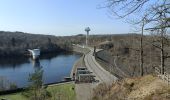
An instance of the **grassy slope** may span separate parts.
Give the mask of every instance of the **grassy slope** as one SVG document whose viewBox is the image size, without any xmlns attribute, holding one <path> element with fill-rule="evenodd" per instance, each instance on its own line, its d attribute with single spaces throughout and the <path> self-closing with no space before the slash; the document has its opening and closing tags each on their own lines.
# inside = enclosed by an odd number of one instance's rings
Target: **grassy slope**
<svg viewBox="0 0 170 100">
<path fill-rule="evenodd" d="M 125 99 L 132 100 L 170 100 L 170 87 L 168 85 L 158 78 L 152 75 L 147 75 L 143 77 L 129 78 L 125 79 L 119 82 L 114 83 L 111 87 L 104 85 L 99 85 L 94 91 L 94 95 L 93 100 L 113 100 L 114 97 L 115 99 L 116 100 L 121 100 Z"/>
<path fill-rule="evenodd" d="M 75 92 L 72 88 L 74 87 L 74 84 L 70 83 L 67 84 L 57 85 L 50 86 L 46 89 L 51 93 L 52 97 L 51 100 L 54 100 L 59 99 L 59 96 L 61 100 L 75 100 L 76 96 Z M 16 94 L 12 94 L 0 96 L 0 100 L 1 98 L 5 98 L 11 100 L 27 100 L 29 99 L 25 97 L 20 93 L 14 93 Z"/>
<path fill-rule="evenodd" d="M 16 93 L 14 94 L 6 95 L 0 96 L 0 99 L 5 98 L 5 99 L 14 100 L 29 100 L 20 94 L 22 93 Z"/>
<path fill-rule="evenodd" d="M 75 100 L 76 96 L 74 89 L 71 89 L 75 87 L 74 84 L 63 84 L 65 85 L 61 85 L 51 86 L 46 89 L 51 92 L 52 96 L 52 100 L 54 100 L 59 99 L 60 96 L 60 99 L 61 100 Z"/>
</svg>

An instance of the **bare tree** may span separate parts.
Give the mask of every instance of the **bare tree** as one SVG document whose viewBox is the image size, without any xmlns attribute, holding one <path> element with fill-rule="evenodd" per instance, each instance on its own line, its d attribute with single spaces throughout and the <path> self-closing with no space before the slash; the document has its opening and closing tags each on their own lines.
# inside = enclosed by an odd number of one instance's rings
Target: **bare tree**
<svg viewBox="0 0 170 100">
<path fill-rule="evenodd" d="M 151 27 L 150 30 L 155 31 L 156 31 L 156 32 L 160 38 L 157 42 L 160 42 L 160 46 L 158 45 L 153 44 L 153 46 L 158 47 L 156 48 L 160 49 L 161 66 L 160 65 L 161 69 L 161 74 L 164 74 L 165 70 L 165 60 L 168 56 L 167 57 L 167 53 L 166 53 L 164 48 L 165 48 L 166 43 L 165 41 L 167 40 L 166 35 L 167 35 L 166 31 L 169 26 L 168 23 L 170 21 L 166 21 L 169 19 L 170 13 L 170 5 L 166 5 L 167 0 L 162 0 L 164 1 L 161 5 L 157 5 L 153 6 L 151 10 L 149 10 L 153 12 L 151 13 L 150 14 L 150 18 L 152 19 L 150 19 L 155 25 L 154 24 L 152 29 Z"/>
<path fill-rule="evenodd" d="M 150 9 L 151 9 L 151 7 L 156 5 L 161 6 L 159 5 L 164 6 L 170 5 L 170 1 L 168 0 L 107 0 L 103 6 L 101 7 L 108 8 L 109 8 L 112 14 L 117 16 L 121 18 L 128 17 L 126 16 L 134 14 L 139 14 L 140 12 L 140 15 Z"/>
<path fill-rule="evenodd" d="M 161 58 L 161 73 L 164 74 L 165 67 L 164 69 L 165 63 L 165 59 L 168 57 L 165 57 L 164 44 L 166 43 L 164 42 L 166 33 L 166 28 L 170 26 L 166 24 L 170 19 L 170 0 L 107 0 L 106 4 L 103 6 L 109 8 L 112 14 L 117 16 L 120 18 L 124 18 L 130 15 L 136 15 L 132 17 L 134 17 L 137 18 L 142 21 L 139 23 L 142 23 L 141 28 L 140 48 L 140 73 L 141 77 L 143 74 L 143 32 L 145 24 L 145 23 L 144 19 L 148 18 L 150 25 L 149 23 L 149 27 L 152 27 L 152 30 L 155 30 L 160 33 L 160 41 L 161 45 L 159 46 L 153 45 L 157 47 L 161 50 L 160 54 Z M 146 13 L 148 15 L 145 17 Z M 156 25 L 158 26 L 155 26 Z"/>
<path fill-rule="evenodd" d="M 141 31 L 140 45 L 140 74 L 142 77 L 144 73 L 143 70 L 143 35 L 145 22 L 145 19 L 142 20 L 142 25 L 141 29 L 142 33 Z"/>
</svg>

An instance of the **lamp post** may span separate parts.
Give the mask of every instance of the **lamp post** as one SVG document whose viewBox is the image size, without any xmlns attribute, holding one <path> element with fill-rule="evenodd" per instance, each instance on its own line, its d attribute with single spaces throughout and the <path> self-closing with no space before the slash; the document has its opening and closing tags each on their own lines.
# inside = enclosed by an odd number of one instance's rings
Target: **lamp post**
<svg viewBox="0 0 170 100">
<path fill-rule="evenodd" d="M 88 26 L 87 28 L 85 28 L 86 33 L 87 31 L 86 38 L 86 46 L 88 46 L 88 37 L 90 29 Z"/>
</svg>

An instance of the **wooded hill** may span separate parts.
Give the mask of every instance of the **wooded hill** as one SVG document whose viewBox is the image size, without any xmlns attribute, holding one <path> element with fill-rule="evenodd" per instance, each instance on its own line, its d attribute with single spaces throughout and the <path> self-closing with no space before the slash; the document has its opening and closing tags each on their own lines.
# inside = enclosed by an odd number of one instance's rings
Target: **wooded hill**
<svg viewBox="0 0 170 100">
<path fill-rule="evenodd" d="M 117 35 L 101 35 L 91 36 L 90 39 L 91 46 L 96 46 L 99 48 L 101 48 L 107 51 L 111 54 L 113 58 L 109 63 L 114 65 L 114 58 L 117 57 L 116 62 L 117 66 L 124 71 L 127 75 L 132 76 L 136 76 L 140 75 L 140 39 L 141 35 L 139 34 L 119 34 Z M 143 36 L 143 56 L 144 74 L 148 74 L 154 72 L 154 68 L 160 66 L 161 62 L 160 55 L 161 57 L 160 50 L 161 52 L 160 47 L 161 43 L 160 42 L 160 37 L 156 35 L 147 35 Z M 165 60 L 165 71 L 170 71 L 170 65 L 169 60 L 170 60 L 168 55 L 170 54 L 170 49 L 169 44 L 170 46 L 170 40 L 167 35 L 166 41 L 165 39 L 164 42 L 164 53 L 167 54 L 163 56 L 167 57 Z"/>
<path fill-rule="evenodd" d="M 31 49 L 40 48 L 42 54 L 47 53 L 56 52 L 60 52 L 66 50 L 71 50 L 70 42 L 66 42 L 68 41 L 62 37 L 58 37 L 49 35 L 31 34 L 22 32 L 14 32 L 0 31 L 0 57 L 6 56 L 4 57 L 11 56 L 16 56 L 20 55 L 21 56 L 27 53 L 27 49 Z"/>
<path fill-rule="evenodd" d="M 42 53 L 49 53 L 56 52 L 71 51 L 72 49 L 72 44 L 85 44 L 85 35 L 79 34 L 81 35 L 69 36 L 54 36 L 48 35 L 32 34 L 20 32 L 8 32 L 0 31 L 0 57 L 15 56 L 20 55 L 20 56 L 24 55 L 28 48 L 29 49 L 40 48 Z M 109 35 L 90 35 L 89 40 L 89 45 L 94 46 L 98 46 L 96 47 L 101 48 L 109 52 L 112 56 L 113 57 L 118 56 L 117 60 L 116 61 L 117 64 L 127 75 L 132 76 L 138 76 L 140 71 L 139 63 L 140 59 L 139 60 L 140 54 L 140 39 L 141 35 L 137 34 L 123 34 L 111 35 L 107 34 Z M 150 35 L 146 35 L 144 36 L 143 37 L 143 45 L 144 63 L 143 61 L 144 67 L 144 74 L 150 73 L 154 71 L 154 67 L 158 67 L 160 64 L 160 49 L 156 47 L 160 47 L 159 36 Z M 165 52 L 167 55 L 170 54 L 170 40 L 167 38 L 165 42 L 166 44 L 164 47 Z M 169 62 L 169 58 L 165 59 L 165 67 L 168 72 L 170 67 L 169 68 L 170 63 Z M 114 59 L 111 61 L 114 62 Z"/>
</svg>

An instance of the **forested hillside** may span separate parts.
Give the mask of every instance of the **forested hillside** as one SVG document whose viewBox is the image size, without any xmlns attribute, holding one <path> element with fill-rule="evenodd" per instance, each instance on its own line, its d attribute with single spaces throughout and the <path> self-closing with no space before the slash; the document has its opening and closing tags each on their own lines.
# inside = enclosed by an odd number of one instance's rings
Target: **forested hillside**
<svg viewBox="0 0 170 100">
<path fill-rule="evenodd" d="M 136 76 L 140 75 L 140 39 L 141 35 L 137 34 L 120 34 L 118 35 L 103 35 L 91 36 L 90 38 L 90 42 L 89 42 L 91 46 L 95 46 L 103 49 L 110 52 L 110 55 L 112 55 L 113 59 L 110 60 L 110 65 L 111 63 L 114 67 L 115 65 L 114 63 L 127 74 L 127 75 L 132 76 Z M 144 74 L 148 74 L 154 72 L 154 68 L 157 67 L 159 67 L 161 63 L 160 45 L 161 45 L 160 41 L 160 37 L 159 37 L 155 35 L 146 35 L 144 36 L 143 37 L 143 58 L 144 70 Z M 170 48 L 169 46 L 170 44 L 168 36 L 167 39 L 164 41 L 165 43 L 164 47 L 165 57 L 167 57 L 165 60 L 165 69 L 168 73 L 170 71 L 170 67 L 169 58 L 168 54 L 170 54 Z M 116 59 L 115 62 L 114 61 L 114 59 Z"/>
<path fill-rule="evenodd" d="M 42 53 L 42 54 L 49 53 L 57 52 L 70 51 L 72 50 L 72 44 L 81 44 L 81 45 L 85 44 L 85 35 L 79 34 L 80 35 L 70 36 L 54 36 L 48 35 L 32 34 L 20 32 L 8 32 L 0 31 L 0 57 L 9 56 L 15 56 L 19 55 L 21 56 L 27 53 L 27 49 L 29 49 L 40 48 Z M 96 46 L 110 52 L 113 58 L 110 64 L 114 64 L 114 57 L 117 56 L 116 61 L 116 63 L 120 69 L 124 70 L 127 75 L 132 76 L 138 76 L 140 71 L 139 67 L 140 55 L 140 35 L 138 34 L 119 34 L 117 35 L 90 35 L 89 38 L 89 45 L 93 47 L 94 46 Z M 143 65 L 144 63 L 144 74 L 150 73 L 154 71 L 154 67 L 156 67 L 160 65 L 160 49 L 158 48 L 160 44 L 159 39 L 159 37 L 152 35 L 145 35 L 143 38 L 143 51 L 144 57 L 143 55 L 144 60 Z M 169 51 L 169 43 L 170 45 L 169 39 L 166 39 L 165 51 L 168 55 Z M 166 70 L 169 71 L 169 58 L 165 59 Z"/>
<path fill-rule="evenodd" d="M 0 31 L 0 55 L 1 57 L 6 56 L 15 56 L 19 55 L 21 56 L 27 53 L 27 49 L 31 49 L 40 48 L 43 55 L 45 53 L 58 52 L 66 50 L 71 50 L 70 42 L 66 42 L 68 41 L 62 37 L 57 37 L 49 35 L 30 34 L 29 33 L 17 32 L 10 32 Z"/>
</svg>

